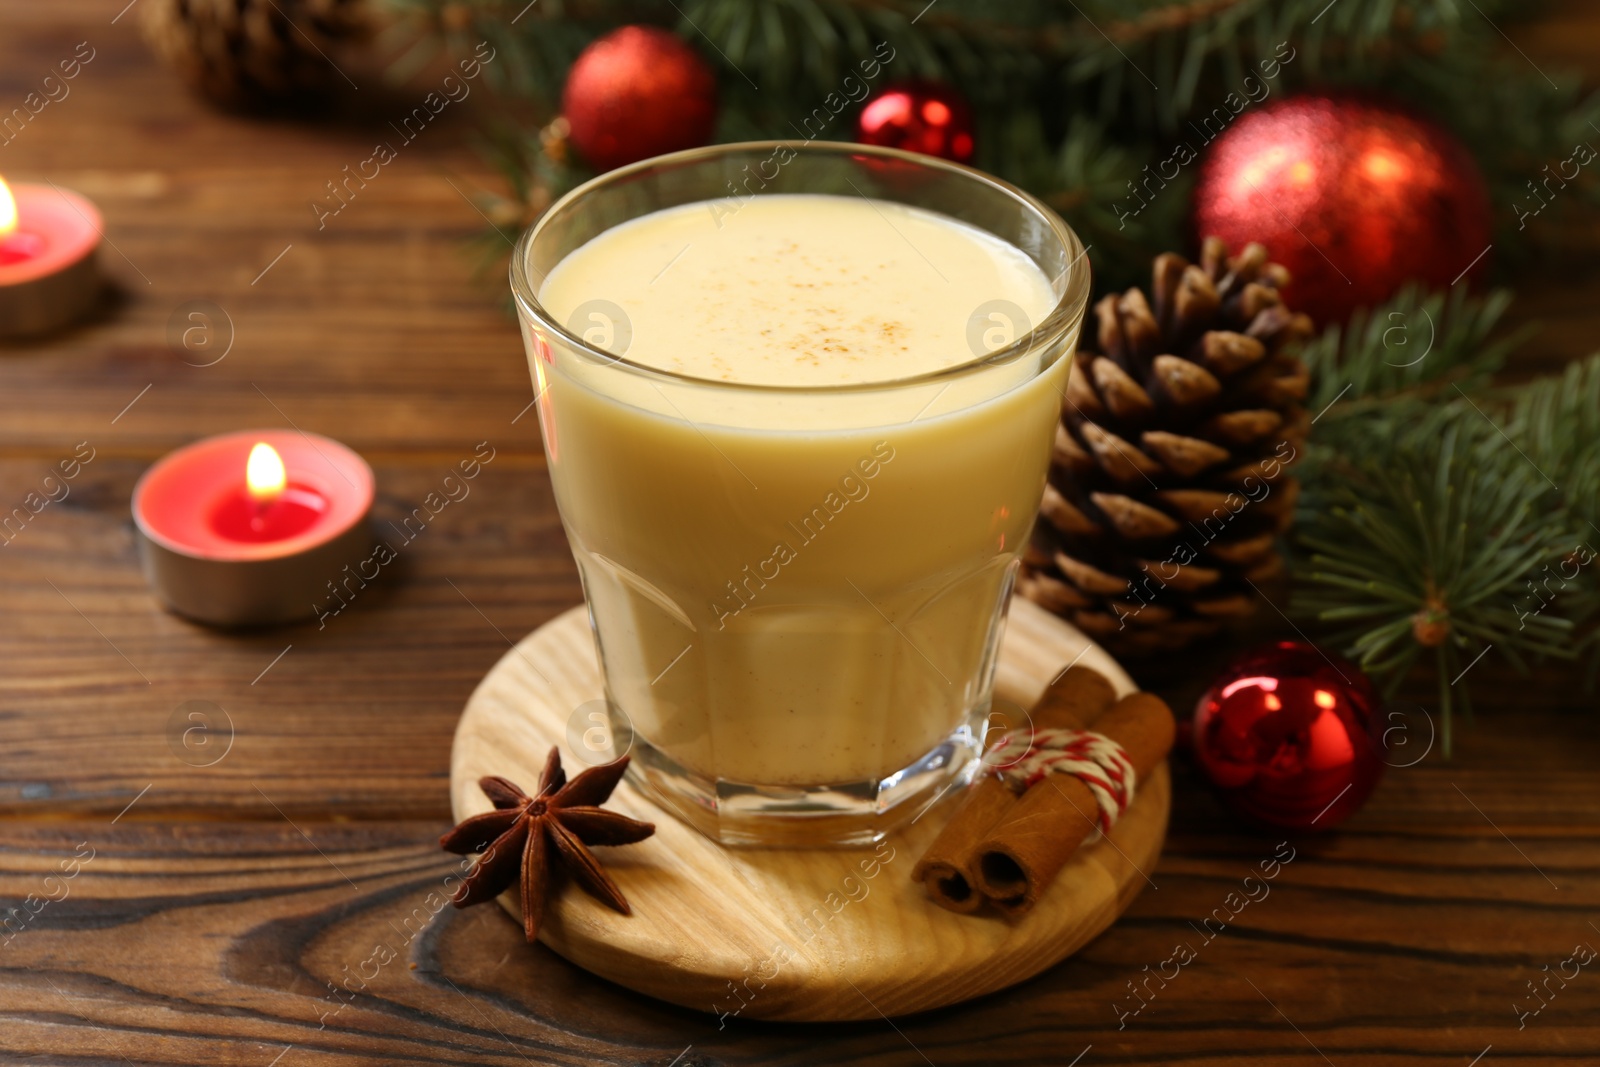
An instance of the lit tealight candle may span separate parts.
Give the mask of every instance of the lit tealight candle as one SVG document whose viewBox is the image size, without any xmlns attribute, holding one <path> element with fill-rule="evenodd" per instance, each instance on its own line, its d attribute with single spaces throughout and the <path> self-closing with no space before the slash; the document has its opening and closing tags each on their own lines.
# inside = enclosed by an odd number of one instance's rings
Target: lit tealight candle
<svg viewBox="0 0 1600 1067">
<path fill-rule="evenodd" d="M 50 185 L 19 184 L 12 188 L 0 179 L 0 336 L 11 337 L 48 332 L 86 316 L 94 306 L 101 290 L 94 257 L 100 243 L 101 218 L 94 205 L 79 194 Z"/>
<path fill-rule="evenodd" d="M 250 431 L 207 438 L 169 454 L 147 471 L 134 490 L 133 513 L 148 579 L 166 604 L 182 615 L 221 626 L 280 622 L 312 617 L 345 566 L 362 558 L 373 545 L 364 524 L 375 494 L 371 467 L 344 445 L 321 436 L 278 431 Z"/>
</svg>

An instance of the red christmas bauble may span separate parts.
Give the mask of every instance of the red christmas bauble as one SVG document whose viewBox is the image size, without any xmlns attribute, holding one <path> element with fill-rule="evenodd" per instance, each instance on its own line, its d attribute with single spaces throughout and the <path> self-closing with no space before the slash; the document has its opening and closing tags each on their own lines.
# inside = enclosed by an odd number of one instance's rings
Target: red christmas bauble
<svg viewBox="0 0 1600 1067">
<path fill-rule="evenodd" d="M 860 113 L 857 126 L 857 140 L 861 143 L 918 152 L 965 163 L 972 158 L 975 149 L 972 112 L 965 100 L 951 87 L 938 83 L 918 81 L 888 86 L 869 100 Z"/>
<path fill-rule="evenodd" d="M 569 141 L 593 168 L 607 170 L 652 156 L 702 145 L 710 141 L 716 118 L 716 83 L 713 71 L 700 55 L 674 34 L 658 28 L 634 25 L 621 27 L 591 43 L 578 57 L 568 73 L 562 100 L 563 113 L 570 125 Z"/>
<path fill-rule="evenodd" d="M 1400 108 L 1349 96 L 1310 95 L 1293 97 L 1243 115 L 1216 138 L 1198 171 L 1193 217 L 1198 236 L 1218 235 L 1235 247 L 1258 240 L 1293 276 L 1284 302 L 1323 323 L 1343 321 L 1356 307 L 1371 307 L 1389 298 L 1409 279 L 1444 289 L 1467 271 L 1482 273 L 1491 239 L 1491 209 L 1486 185 L 1473 158 L 1452 134 Z"/>
<path fill-rule="evenodd" d="M 1332 827 L 1360 809 L 1378 784 L 1385 765 L 1376 694 L 1369 680 L 1357 667 L 1339 658 L 1329 659 L 1308 643 L 1285 641 L 1253 651 L 1233 663 L 1197 702 L 1191 738 L 1194 755 L 1209 778 L 1235 812 L 1280 826 L 1301 829 Z"/>
</svg>

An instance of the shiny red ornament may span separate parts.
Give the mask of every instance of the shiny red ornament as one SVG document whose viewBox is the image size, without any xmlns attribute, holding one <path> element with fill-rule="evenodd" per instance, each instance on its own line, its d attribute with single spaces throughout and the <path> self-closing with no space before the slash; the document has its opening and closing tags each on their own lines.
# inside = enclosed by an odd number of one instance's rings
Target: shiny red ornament
<svg viewBox="0 0 1600 1067">
<path fill-rule="evenodd" d="M 1411 279 L 1444 289 L 1465 273 L 1474 278 L 1484 270 L 1491 237 L 1491 206 L 1485 182 L 1474 160 L 1453 134 L 1400 108 L 1356 97 L 1307 94 L 1244 113 L 1214 140 L 1198 172 L 1192 217 L 1198 237 L 1218 235 L 1234 247 L 1258 240 L 1293 276 L 1284 298 L 1289 307 L 1308 313 L 1319 323 L 1343 322 L 1354 308 L 1380 304 Z"/>
<path fill-rule="evenodd" d="M 1331 661 L 1308 643 L 1285 641 L 1256 650 L 1235 661 L 1197 702 L 1190 741 L 1197 761 L 1233 811 L 1280 827 L 1326 830 L 1360 809 L 1380 781 L 1385 765 L 1377 697 L 1369 680 L 1356 666 L 1336 657 Z"/>
<path fill-rule="evenodd" d="M 653 27 L 632 25 L 619 28 L 591 43 L 578 57 L 569 71 L 562 97 L 563 114 L 570 125 L 569 141 L 592 167 L 603 171 L 664 153 L 700 146 L 711 140 L 717 113 L 716 79 L 711 68 L 691 47 L 672 33 Z"/>
<path fill-rule="evenodd" d="M 958 162 L 968 162 L 972 157 L 975 149 L 972 112 L 965 100 L 951 87 L 938 83 L 919 81 L 888 86 L 869 100 L 860 113 L 857 126 L 857 140 L 861 143 L 918 152 Z"/>
</svg>

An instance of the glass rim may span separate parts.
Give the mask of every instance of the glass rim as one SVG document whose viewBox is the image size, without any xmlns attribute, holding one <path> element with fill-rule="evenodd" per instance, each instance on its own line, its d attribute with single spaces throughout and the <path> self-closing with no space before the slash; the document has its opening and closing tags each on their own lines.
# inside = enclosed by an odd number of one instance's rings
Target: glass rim
<svg viewBox="0 0 1600 1067">
<path fill-rule="evenodd" d="M 522 234 L 514 246 L 509 271 L 512 294 L 519 310 L 565 345 L 602 364 L 697 387 L 774 394 L 802 394 L 863 392 L 943 382 L 1011 361 L 1053 342 L 1080 321 L 1087 307 L 1092 282 L 1086 249 L 1074 230 L 1047 204 L 1011 183 L 970 166 L 919 153 L 851 142 L 766 140 L 723 143 L 650 157 L 597 175 L 561 196 Z M 685 166 L 724 154 L 772 152 L 781 149 L 801 153 L 872 156 L 951 174 L 996 190 L 1042 218 L 1071 257 L 1063 294 L 1040 323 L 998 350 L 932 371 L 879 381 L 813 385 L 749 383 L 707 378 L 643 364 L 597 347 L 571 332 L 543 307 L 527 269 L 533 246 L 550 221 L 576 201 L 605 186 L 662 165 Z"/>
</svg>

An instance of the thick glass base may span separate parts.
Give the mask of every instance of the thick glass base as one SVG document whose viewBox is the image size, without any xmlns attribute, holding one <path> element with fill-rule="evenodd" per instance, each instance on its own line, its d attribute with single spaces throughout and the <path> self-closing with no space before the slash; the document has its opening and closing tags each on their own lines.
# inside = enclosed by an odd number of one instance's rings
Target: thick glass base
<svg viewBox="0 0 1600 1067">
<path fill-rule="evenodd" d="M 945 792 L 965 785 L 978 765 L 988 708 L 974 708 L 963 722 L 943 740 L 910 765 L 880 779 L 811 787 L 771 786 L 712 779 L 688 769 L 634 730 L 625 715 L 612 715 L 614 750 L 632 755 L 629 777 L 656 803 L 712 839 L 729 847 L 836 848 L 872 846 L 897 826 L 915 819 Z"/>
</svg>

